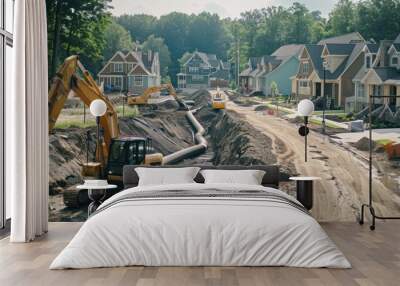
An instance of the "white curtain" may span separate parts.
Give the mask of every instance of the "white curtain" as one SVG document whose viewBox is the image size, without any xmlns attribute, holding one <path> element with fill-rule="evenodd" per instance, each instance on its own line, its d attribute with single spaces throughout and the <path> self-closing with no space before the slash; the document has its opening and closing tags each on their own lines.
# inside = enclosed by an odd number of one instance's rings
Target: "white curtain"
<svg viewBox="0 0 400 286">
<path fill-rule="evenodd" d="M 14 58 L 15 62 L 13 81 L 14 93 L 6 99 L 7 110 L 6 115 L 6 185 L 11 191 L 11 233 L 10 242 L 27 242 L 32 240 L 46 232 L 48 228 L 48 83 L 47 66 L 47 30 L 45 0 L 17 0 L 15 4 Z"/>
</svg>

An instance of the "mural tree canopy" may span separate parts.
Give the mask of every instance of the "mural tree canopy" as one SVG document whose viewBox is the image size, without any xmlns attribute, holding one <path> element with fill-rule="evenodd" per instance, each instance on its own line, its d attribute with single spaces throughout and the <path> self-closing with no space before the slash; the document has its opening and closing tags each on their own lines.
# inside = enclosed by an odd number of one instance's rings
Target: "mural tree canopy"
<svg viewBox="0 0 400 286">
<path fill-rule="evenodd" d="M 110 11 L 109 6 L 110 0 L 46 0 L 48 29 L 49 63 L 49 76 L 52 77 L 55 73 L 59 65 L 65 57 L 74 54 L 78 54 L 87 67 L 93 71 L 97 70 L 101 64 L 105 42 L 104 35 L 106 27 L 110 20 Z"/>
<path fill-rule="evenodd" d="M 282 45 L 296 43 L 315 43 L 325 37 L 358 31 L 368 40 L 372 38 L 376 41 L 395 38 L 400 30 L 400 0 L 365 0 L 361 1 L 339 0 L 327 19 L 321 16 L 321 11 L 310 11 L 305 5 L 295 2 L 289 7 L 273 6 L 243 12 L 238 19 L 221 19 L 218 15 L 205 12 L 195 15 L 174 12 L 158 17 L 143 14 L 118 16 L 114 18 L 115 23 L 111 21 L 112 8 L 109 6 L 110 0 L 47 0 L 50 75 L 53 75 L 58 65 L 64 57 L 72 53 L 78 53 L 94 74 L 103 60 L 108 58 L 114 49 L 125 49 L 130 46 L 130 42 L 146 43 L 147 48 L 151 46 L 160 52 L 163 75 L 168 74 L 175 83 L 175 76 L 179 71 L 179 60 L 185 53 L 197 50 L 218 55 L 221 59 L 236 62 L 239 54 L 242 69 L 249 56 L 254 57 L 270 54 Z M 126 32 L 130 34 L 130 40 Z"/>
</svg>

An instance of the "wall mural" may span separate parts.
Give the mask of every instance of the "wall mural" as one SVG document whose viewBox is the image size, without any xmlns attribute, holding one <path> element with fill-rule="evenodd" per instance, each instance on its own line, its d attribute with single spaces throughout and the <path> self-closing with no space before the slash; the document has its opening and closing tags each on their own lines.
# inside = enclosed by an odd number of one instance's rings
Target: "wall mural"
<svg viewBox="0 0 400 286">
<path fill-rule="evenodd" d="M 375 7 L 366 0 L 349 6 L 348 1 L 339 1 L 327 18 L 298 2 L 289 7 L 270 7 L 244 12 L 237 18 L 224 18 L 208 12 L 189 14 L 174 12 L 158 17 L 130 12 L 118 16 L 108 0 L 63 1 L 48 0 L 49 77 L 50 181 L 50 221 L 86 221 L 89 201 L 87 190 L 76 188 L 87 178 L 105 178 L 111 183 L 121 185 L 122 167 L 127 164 L 148 165 L 276 165 L 281 167 L 281 189 L 295 196 L 296 184 L 288 178 L 298 175 L 316 176 L 322 179 L 315 184 L 313 216 L 322 221 L 354 221 L 358 214 L 360 203 L 368 199 L 368 114 L 372 111 L 374 175 L 376 208 L 384 215 L 393 215 L 398 209 L 400 184 L 400 29 L 395 25 L 378 34 L 371 28 L 391 19 L 374 19 Z M 311 99 L 316 110 L 309 119 L 308 159 L 305 163 L 305 141 L 298 131 L 304 120 L 296 110 L 301 99 Z M 98 123 L 89 107 L 92 102 L 101 99 L 106 105 Z M 343 15 L 344 8 L 356 14 L 362 4 L 364 14 L 355 21 Z M 106 192 L 111 196 L 119 189 Z M 369 98 L 374 99 L 369 110 Z"/>
</svg>

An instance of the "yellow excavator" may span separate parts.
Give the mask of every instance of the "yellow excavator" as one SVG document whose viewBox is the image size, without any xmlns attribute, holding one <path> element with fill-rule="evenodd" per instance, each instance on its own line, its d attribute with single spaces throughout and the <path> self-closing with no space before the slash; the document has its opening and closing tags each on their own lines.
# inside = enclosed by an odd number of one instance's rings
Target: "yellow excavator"
<svg viewBox="0 0 400 286">
<path fill-rule="evenodd" d="M 103 178 L 118 184 L 122 181 L 122 172 L 123 166 L 131 164 L 136 165 L 161 165 L 163 160 L 163 154 L 154 152 L 150 138 L 132 137 L 121 137 L 119 126 L 117 113 L 111 101 L 102 92 L 90 74 L 84 67 L 79 60 L 78 56 L 70 56 L 64 62 L 53 79 L 49 92 L 49 131 L 51 133 L 68 97 L 71 92 L 82 100 L 87 107 L 93 100 L 100 99 L 106 103 L 107 111 L 105 115 L 100 118 L 100 124 L 103 129 L 104 139 L 100 144 L 100 148 L 96 148 L 96 162 L 87 162 L 82 165 L 82 176 L 87 177 Z M 72 206 L 76 206 L 76 200 L 79 200 L 79 194 L 73 196 L 67 200 L 64 193 L 64 200 L 67 205 Z"/>
<path fill-rule="evenodd" d="M 160 92 L 161 94 L 165 91 L 167 91 L 169 96 L 171 96 L 175 99 L 177 99 L 176 91 L 175 90 L 171 83 L 166 83 L 168 84 L 164 84 L 157 86 L 150 87 L 145 90 L 142 95 L 138 96 L 128 96 L 127 103 L 129 105 L 147 105 L 149 100 L 150 99 L 152 94 Z"/>
<path fill-rule="evenodd" d="M 223 109 L 225 109 L 226 98 L 225 97 L 225 93 L 221 91 L 219 87 L 217 87 L 217 91 L 211 95 L 211 100 L 212 108 L 216 110 Z"/>
</svg>

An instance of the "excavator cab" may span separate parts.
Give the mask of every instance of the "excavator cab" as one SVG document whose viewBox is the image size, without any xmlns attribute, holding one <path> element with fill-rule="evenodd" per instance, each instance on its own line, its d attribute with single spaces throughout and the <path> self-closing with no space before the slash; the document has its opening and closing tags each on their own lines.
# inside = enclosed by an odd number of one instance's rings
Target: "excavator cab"
<svg viewBox="0 0 400 286">
<path fill-rule="evenodd" d="M 106 169 L 106 174 L 107 178 L 111 181 L 121 181 L 122 175 L 123 165 L 144 165 L 146 162 L 146 155 L 153 152 L 152 142 L 150 138 L 134 137 L 126 137 L 124 138 L 112 139 Z"/>
</svg>

